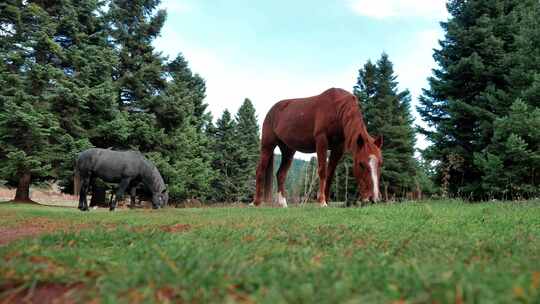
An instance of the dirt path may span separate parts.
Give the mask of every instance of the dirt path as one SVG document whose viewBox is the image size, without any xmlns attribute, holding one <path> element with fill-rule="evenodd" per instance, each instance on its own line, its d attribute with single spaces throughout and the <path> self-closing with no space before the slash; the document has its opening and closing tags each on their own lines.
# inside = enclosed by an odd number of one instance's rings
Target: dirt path
<svg viewBox="0 0 540 304">
<path fill-rule="evenodd" d="M 15 226 L 6 226 L 0 227 L 0 247 L 13 241 L 24 238 L 36 237 L 43 234 L 51 233 L 60 231 L 75 230 L 81 229 L 85 225 L 76 225 L 66 222 L 55 221 L 45 218 L 36 217 L 19 223 Z"/>
<path fill-rule="evenodd" d="M 49 283 L 43 283 L 31 288 L 21 288 L 15 284 L 6 284 L 0 287 L 0 293 L 1 297 L 0 304 L 15 303 L 40 303 L 44 304 L 55 303 L 72 303 L 74 304 L 79 302 L 78 300 L 77 293 L 85 287 L 81 283 L 71 284 Z"/>
</svg>

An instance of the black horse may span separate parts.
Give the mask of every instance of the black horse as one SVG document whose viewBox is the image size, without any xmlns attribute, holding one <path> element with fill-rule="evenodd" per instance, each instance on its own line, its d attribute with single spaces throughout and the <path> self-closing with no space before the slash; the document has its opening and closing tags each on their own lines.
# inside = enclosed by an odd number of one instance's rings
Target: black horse
<svg viewBox="0 0 540 304">
<path fill-rule="evenodd" d="M 75 165 L 74 176 L 74 183 L 75 195 L 80 194 L 78 208 L 82 211 L 87 211 L 89 210 L 86 196 L 90 185 L 94 183 L 96 178 L 100 178 L 106 182 L 115 183 L 120 183 L 115 197 L 110 206 L 112 212 L 116 207 L 118 199 L 122 199 L 127 188 L 131 185 L 136 185 L 141 181 L 152 194 L 152 204 L 154 209 L 162 207 L 168 203 L 168 194 L 166 186 L 163 179 L 155 165 L 144 157 L 140 152 L 134 151 L 116 151 L 105 149 L 93 148 L 84 151 L 80 153 Z"/>
</svg>

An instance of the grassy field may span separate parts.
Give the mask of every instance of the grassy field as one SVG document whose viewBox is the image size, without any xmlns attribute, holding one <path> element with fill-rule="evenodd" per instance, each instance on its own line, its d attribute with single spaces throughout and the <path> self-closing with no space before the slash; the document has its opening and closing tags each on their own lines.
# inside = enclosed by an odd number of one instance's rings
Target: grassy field
<svg viewBox="0 0 540 304">
<path fill-rule="evenodd" d="M 121 211 L 113 213 L 101 210 L 82 213 L 75 209 L 0 203 L 0 236 L 4 240 L 0 247 L 0 299 L 17 300 L 43 300 L 48 296 L 59 296 L 76 301 L 93 301 L 97 303 L 179 302 L 308 303 L 540 303 L 540 202 L 467 204 L 455 201 L 371 206 L 364 208 L 212 208 Z"/>
</svg>

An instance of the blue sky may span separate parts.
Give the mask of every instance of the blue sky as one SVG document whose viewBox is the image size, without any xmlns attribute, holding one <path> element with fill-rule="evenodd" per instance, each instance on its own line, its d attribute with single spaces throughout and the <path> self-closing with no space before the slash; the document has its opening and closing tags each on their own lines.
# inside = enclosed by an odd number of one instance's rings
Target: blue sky
<svg viewBox="0 0 540 304">
<path fill-rule="evenodd" d="M 443 37 L 439 22 L 446 19 L 445 0 L 296 0 L 292 1 L 274 0 L 270 1 L 226 0 L 164 0 L 161 6 L 168 10 L 168 17 L 161 36 L 154 43 L 157 50 L 171 57 L 181 52 L 189 62 L 192 70 L 205 78 L 207 85 L 207 102 L 214 117 L 219 117 L 225 108 L 235 113 L 245 98 L 250 98 L 255 105 L 260 123 L 272 104 L 282 99 L 315 95 L 331 87 L 340 87 L 351 91 L 359 70 L 368 59 L 377 60 L 383 51 L 387 53 L 393 63 L 401 88 L 408 88 L 413 96 L 413 105 L 417 105 L 417 98 L 435 66 L 432 56 L 432 49 L 438 47 L 437 41 Z M 421 137 L 416 145 L 421 148 L 426 147 L 426 142 Z"/>
</svg>

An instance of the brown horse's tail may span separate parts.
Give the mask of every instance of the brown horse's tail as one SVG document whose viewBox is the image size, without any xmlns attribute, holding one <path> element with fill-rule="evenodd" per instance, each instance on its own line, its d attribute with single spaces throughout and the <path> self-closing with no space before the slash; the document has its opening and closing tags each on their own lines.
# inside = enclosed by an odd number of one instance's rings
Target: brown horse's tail
<svg viewBox="0 0 540 304">
<path fill-rule="evenodd" d="M 73 187 L 74 195 L 77 196 L 79 195 L 81 187 L 80 175 L 78 166 L 78 162 L 76 160 L 74 171 L 73 183 Z"/>
<path fill-rule="evenodd" d="M 274 155 L 273 150 L 269 158 L 266 170 L 264 177 L 264 201 L 268 203 L 272 203 L 273 185 L 273 173 Z"/>
</svg>

